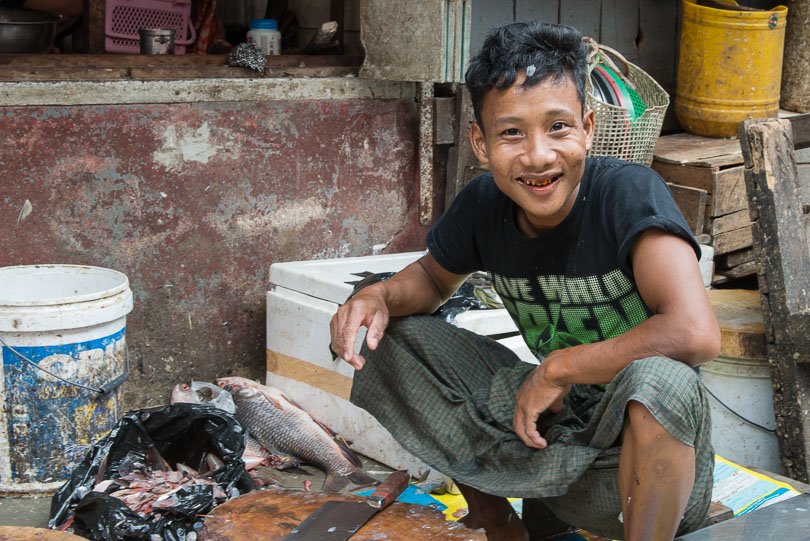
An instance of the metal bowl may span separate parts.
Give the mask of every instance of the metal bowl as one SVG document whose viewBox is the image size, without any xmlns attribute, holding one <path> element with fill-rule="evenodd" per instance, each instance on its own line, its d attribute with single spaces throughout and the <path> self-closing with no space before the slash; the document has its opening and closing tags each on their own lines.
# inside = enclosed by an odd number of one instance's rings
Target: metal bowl
<svg viewBox="0 0 810 541">
<path fill-rule="evenodd" d="M 57 23 L 61 17 L 45 12 L 21 8 L 10 8 L 0 6 L 0 53 L 47 53 L 52 48 L 56 32 Z"/>
</svg>

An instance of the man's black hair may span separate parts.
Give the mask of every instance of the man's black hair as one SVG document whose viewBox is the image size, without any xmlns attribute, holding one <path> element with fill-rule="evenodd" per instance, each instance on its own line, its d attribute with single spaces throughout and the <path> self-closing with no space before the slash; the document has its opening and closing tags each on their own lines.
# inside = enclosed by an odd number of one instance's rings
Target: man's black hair
<svg viewBox="0 0 810 541">
<path fill-rule="evenodd" d="M 528 73 L 522 87 L 529 88 L 549 78 L 553 81 L 560 81 L 568 75 L 575 82 L 583 113 L 585 109 L 585 79 L 587 75 L 588 48 L 578 30 L 569 26 L 533 21 L 507 24 L 489 32 L 479 53 L 470 63 L 465 76 L 467 89 L 470 93 L 476 120 L 482 129 L 481 108 L 485 94 L 492 89 L 505 89 L 512 85 L 520 72 Z"/>
</svg>

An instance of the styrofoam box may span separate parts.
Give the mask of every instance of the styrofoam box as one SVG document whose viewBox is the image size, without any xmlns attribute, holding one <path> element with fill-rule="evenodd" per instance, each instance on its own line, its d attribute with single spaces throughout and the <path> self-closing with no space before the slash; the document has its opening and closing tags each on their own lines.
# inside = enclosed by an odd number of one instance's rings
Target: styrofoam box
<svg viewBox="0 0 810 541">
<path fill-rule="evenodd" d="M 421 251 L 400 254 L 321 260 L 277 263 L 270 266 L 270 289 L 267 294 L 267 384 L 279 388 L 315 417 L 352 442 L 352 447 L 360 453 L 395 469 L 407 469 L 414 474 L 427 470 L 427 466 L 402 448 L 385 428 L 368 413 L 348 401 L 354 369 L 342 359 L 333 360 L 329 347 L 330 341 L 329 323 L 339 304 L 343 303 L 353 290 L 353 283 L 362 279 L 363 273 L 396 272 L 422 256 Z M 484 335 L 511 335 L 498 340 L 527 362 L 537 363 L 505 309 L 470 310 L 455 317 L 454 325 Z M 357 350 L 365 337 L 364 328 L 356 342 Z M 432 478 L 443 478 L 439 472 L 429 472 Z"/>
</svg>

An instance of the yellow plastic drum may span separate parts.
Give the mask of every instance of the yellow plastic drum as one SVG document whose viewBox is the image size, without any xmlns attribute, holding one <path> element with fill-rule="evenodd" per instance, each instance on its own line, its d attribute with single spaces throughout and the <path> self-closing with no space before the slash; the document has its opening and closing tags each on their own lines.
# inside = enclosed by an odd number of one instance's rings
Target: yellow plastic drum
<svg viewBox="0 0 810 541">
<path fill-rule="evenodd" d="M 787 7 L 779 5 L 771 10 L 744 11 L 733 2 L 715 0 L 712 4 L 719 8 L 703 6 L 698 0 L 683 0 L 683 19 L 681 29 L 675 105 L 675 111 L 682 128 L 690 133 L 711 137 L 732 137 L 736 135 L 738 123 L 745 119 L 774 117 L 778 115 Z M 718 6 L 725 3 L 728 8 Z"/>
</svg>

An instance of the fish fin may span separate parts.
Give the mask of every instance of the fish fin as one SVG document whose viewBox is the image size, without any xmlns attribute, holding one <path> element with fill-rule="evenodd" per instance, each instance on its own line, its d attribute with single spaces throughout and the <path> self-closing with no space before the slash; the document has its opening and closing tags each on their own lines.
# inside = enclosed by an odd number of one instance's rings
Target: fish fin
<svg viewBox="0 0 810 541">
<path fill-rule="evenodd" d="M 322 489 L 323 492 L 339 492 L 350 483 L 363 486 L 370 486 L 379 484 L 380 482 L 362 470 L 359 469 L 352 473 L 344 476 L 328 473 L 324 482 Z"/>
<path fill-rule="evenodd" d="M 265 398 L 269 403 L 279 410 L 284 411 L 283 406 L 280 401 L 273 397 L 268 393 L 260 389 L 259 394 Z"/>
<path fill-rule="evenodd" d="M 340 443 L 342 443 L 347 446 L 351 446 L 353 443 L 353 441 L 347 439 L 343 436 L 339 434 L 334 434 L 334 439 Z"/>
<path fill-rule="evenodd" d="M 359 469 L 354 472 L 348 476 L 349 480 L 356 485 L 369 486 L 377 485 L 381 482 L 376 479 L 362 470 Z"/>
<path fill-rule="evenodd" d="M 345 444 L 342 440 L 335 438 L 334 440 L 344 457 L 351 463 L 358 468 L 362 466 L 362 462 L 356 453 Z"/>
<path fill-rule="evenodd" d="M 332 438 L 335 439 L 339 437 L 337 433 L 328 426 L 319 420 L 312 417 L 313 421 L 322 429 Z"/>
<path fill-rule="evenodd" d="M 348 485 L 349 481 L 349 477 L 328 473 L 322 487 L 322 492 L 333 492 L 331 493 L 339 492 Z"/>
</svg>

